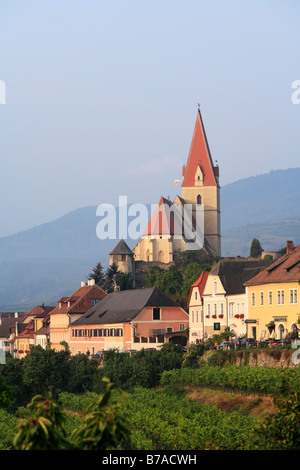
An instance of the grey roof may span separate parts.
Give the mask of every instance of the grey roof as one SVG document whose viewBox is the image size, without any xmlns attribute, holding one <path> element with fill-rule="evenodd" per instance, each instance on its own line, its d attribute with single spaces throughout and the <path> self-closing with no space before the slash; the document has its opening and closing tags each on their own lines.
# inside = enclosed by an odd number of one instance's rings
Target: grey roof
<svg viewBox="0 0 300 470">
<path fill-rule="evenodd" d="M 267 261 L 259 259 L 224 259 L 219 261 L 216 265 L 210 272 L 210 274 L 219 276 L 225 290 L 227 294 L 235 294 L 244 293 L 245 289 L 244 284 L 268 266 L 270 265 L 271 261 Z"/>
<path fill-rule="evenodd" d="M 177 307 L 180 305 L 174 301 L 162 292 L 156 287 L 151 288 L 137 289 L 114 292 L 108 295 L 74 322 L 72 322 L 72 326 L 77 325 L 97 324 L 118 323 L 129 322 L 135 318 L 145 307 Z"/>
<path fill-rule="evenodd" d="M 10 329 L 15 326 L 16 323 L 22 321 L 23 317 L 2 317 L 2 319 L 0 327 L 0 337 L 2 338 L 6 337 L 7 339 L 10 335 Z"/>
<path fill-rule="evenodd" d="M 123 239 L 121 239 L 114 249 L 110 252 L 110 255 L 115 254 L 126 254 L 133 255 L 133 254 L 132 250 L 131 250 Z"/>
</svg>

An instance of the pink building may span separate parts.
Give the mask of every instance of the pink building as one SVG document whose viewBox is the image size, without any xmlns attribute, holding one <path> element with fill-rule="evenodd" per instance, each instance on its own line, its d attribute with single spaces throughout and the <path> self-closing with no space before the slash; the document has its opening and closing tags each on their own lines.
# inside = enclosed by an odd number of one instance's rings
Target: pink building
<svg viewBox="0 0 300 470">
<path fill-rule="evenodd" d="M 111 293 L 70 325 L 70 349 L 72 354 L 83 353 L 95 354 L 99 351 L 115 348 L 121 351 L 146 348 L 156 348 L 169 341 L 185 345 L 187 341 L 186 332 L 189 322 L 187 312 L 175 302 L 157 288 L 147 288 L 121 291 Z"/>
</svg>

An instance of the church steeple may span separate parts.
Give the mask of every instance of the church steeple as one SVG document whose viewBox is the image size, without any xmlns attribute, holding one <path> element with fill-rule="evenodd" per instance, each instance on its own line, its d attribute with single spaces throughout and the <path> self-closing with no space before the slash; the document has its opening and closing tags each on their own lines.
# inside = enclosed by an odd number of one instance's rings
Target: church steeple
<svg viewBox="0 0 300 470">
<path fill-rule="evenodd" d="M 199 106 L 198 109 L 193 135 L 186 166 L 183 166 L 182 173 L 182 187 L 190 187 L 202 185 L 207 186 L 218 186 L 218 181 L 219 171 L 218 166 L 214 166 L 210 151 L 208 142 Z"/>
<path fill-rule="evenodd" d="M 182 173 L 182 198 L 186 204 L 191 204 L 193 208 L 194 214 L 196 214 L 197 205 L 202 204 L 204 211 L 204 235 L 212 250 L 217 256 L 221 255 L 220 211 L 220 206 L 219 167 L 213 163 L 200 109 L 199 106 L 194 129 L 186 166 L 183 166 Z"/>
</svg>

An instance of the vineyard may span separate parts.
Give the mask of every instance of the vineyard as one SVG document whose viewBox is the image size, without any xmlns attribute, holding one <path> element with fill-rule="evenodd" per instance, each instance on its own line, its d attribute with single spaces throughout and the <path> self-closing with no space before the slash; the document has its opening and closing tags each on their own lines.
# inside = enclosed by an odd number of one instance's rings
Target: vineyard
<svg viewBox="0 0 300 470">
<path fill-rule="evenodd" d="M 202 450 L 211 449 L 234 450 L 250 448 L 255 440 L 255 431 L 257 424 L 256 420 L 242 415 L 237 412 L 229 413 L 221 411 L 215 407 L 195 402 L 187 398 L 184 390 L 175 390 L 168 387 L 154 390 L 138 387 L 133 392 L 124 394 L 121 399 L 120 413 L 129 427 L 132 431 L 130 442 L 123 443 L 122 448 L 138 450 L 153 450 L 157 449 L 170 450 Z M 94 399 L 93 394 L 83 397 L 82 404 L 78 396 L 63 393 L 60 398 L 63 408 L 80 413 L 84 413 L 84 407 L 89 401 Z"/>
<path fill-rule="evenodd" d="M 223 367 L 203 367 L 196 369 L 183 368 L 175 370 L 166 371 L 162 372 L 161 385 L 185 385 L 201 387 L 211 387 L 239 393 L 251 393 L 273 395 L 283 395 L 300 389 L 300 369 L 259 367 L 239 366 L 228 365 Z"/>
<path fill-rule="evenodd" d="M 129 389 L 118 387 L 112 390 L 112 406 L 114 421 L 118 416 L 118 423 L 123 423 L 127 430 L 117 442 L 118 450 L 168 450 L 172 451 L 185 450 L 240 450 L 293 449 L 300 447 L 300 372 L 298 368 L 280 368 L 237 366 L 229 364 L 223 367 L 213 366 L 205 366 L 191 369 L 185 367 L 162 371 L 160 383 L 154 387 L 138 385 Z M 97 423 L 96 416 L 100 416 L 98 407 L 103 395 L 92 391 L 81 393 L 62 391 L 57 395 L 56 403 L 63 417 L 64 434 L 69 443 L 83 433 L 83 423 L 87 418 L 85 410 L 89 409 L 90 423 Z M 254 395 L 258 401 L 267 400 L 261 395 L 266 395 L 272 404 L 271 397 L 276 397 L 275 403 L 280 405 L 275 414 L 261 416 L 245 412 L 246 408 L 241 406 L 236 408 L 219 408 L 213 404 L 203 403 L 192 398 L 191 389 L 195 392 L 207 389 L 216 389 L 214 393 L 229 392 L 235 396 L 242 395 L 239 402 L 245 402 L 247 394 Z M 16 425 L 22 412 L 20 407 L 14 415 L 0 409 L 0 450 L 12 450 L 16 431 Z M 51 424 L 48 420 L 47 436 L 55 435 L 50 432 Z"/>
</svg>

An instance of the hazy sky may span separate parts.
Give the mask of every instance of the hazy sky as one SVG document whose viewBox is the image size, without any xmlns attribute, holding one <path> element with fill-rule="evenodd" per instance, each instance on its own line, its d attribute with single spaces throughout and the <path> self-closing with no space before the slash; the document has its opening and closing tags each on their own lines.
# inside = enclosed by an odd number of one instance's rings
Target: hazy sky
<svg viewBox="0 0 300 470">
<path fill-rule="evenodd" d="M 84 0 L 0 0 L 0 81 L 6 85 L 6 104 L 0 104 L 0 236 L 4 236 L 54 219 L 76 208 L 104 203 L 117 204 L 119 195 L 127 195 L 129 202 L 157 203 L 161 195 L 174 197 L 182 189 L 173 185 L 175 179 L 181 179 L 181 166 L 187 159 L 199 101 L 213 158 L 219 162 L 221 186 L 246 177 L 269 172 L 273 169 L 300 167 L 300 106 L 292 103 L 292 82 L 300 79 L 300 35 L 299 30 L 300 0 L 222 0 Z"/>
</svg>

